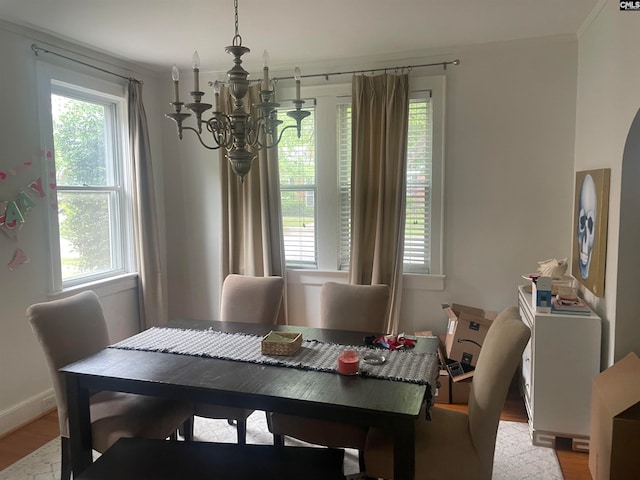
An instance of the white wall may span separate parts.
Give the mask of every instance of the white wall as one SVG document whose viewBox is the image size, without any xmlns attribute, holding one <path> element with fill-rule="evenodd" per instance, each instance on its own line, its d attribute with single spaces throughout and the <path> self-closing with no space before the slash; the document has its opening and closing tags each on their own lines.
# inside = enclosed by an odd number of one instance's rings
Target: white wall
<svg viewBox="0 0 640 480">
<path fill-rule="evenodd" d="M 460 58 L 461 65 L 447 69 L 445 166 L 444 289 L 438 279 L 425 285 L 413 277 L 405 282 L 401 328 L 409 332 L 426 328 L 442 333 L 446 322 L 440 303 L 452 301 L 498 310 L 516 304 L 516 286 L 522 282 L 521 274 L 537 270 L 537 262 L 551 257 L 564 258 L 570 255 L 577 55 L 577 42 L 574 38 L 556 37 L 548 39 L 487 45 L 455 49 L 445 52 L 430 52 L 426 58 L 411 59 L 413 64 Z M 178 148 L 175 133 L 170 125 L 165 128 L 166 186 L 170 223 L 177 228 L 169 228 L 169 277 L 171 284 L 171 315 L 216 318 L 218 286 L 216 252 L 219 227 L 217 190 L 218 174 L 217 155 L 199 147 L 188 131 Z M 314 324 L 318 319 L 320 285 L 327 280 L 342 279 L 345 275 L 328 272 L 294 272 L 289 275 L 289 320 L 296 324 Z M 336 71 L 315 65 L 303 68 L 303 72 Z M 412 75 L 442 74 L 442 69 L 415 71 Z M 407 64 L 405 58 L 390 65 Z M 205 81 L 215 77 L 202 75 Z"/>
<path fill-rule="evenodd" d="M 160 116 L 156 100 L 158 82 L 145 72 L 132 72 L 121 62 L 16 26 L 0 21 L 0 102 L 3 114 L 0 118 L 0 171 L 6 172 L 29 161 L 34 164 L 0 181 L 0 201 L 13 200 L 24 189 L 36 204 L 25 216 L 26 222 L 15 240 L 0 232 L 0 302 L 2 306 L 0 317 L 0 435 L 33 418 L 52 406 L 48 400 L 53 394 L 48 370 L 42 353 L 25 315 L 28 305 L 59 297 L 50 293 L 48 280 L 49 274 L 47 231 L 45 217 L 47 210 L 44 201 L 27 187 L 30 182 L 43 175 L 42 166 L 45 160 L 38 154 L 41 149 L 37 103 L 36 64 L 38 59 L 31 50 L 32 43 L 36 42 L 43 46 L 69 54 L 59 48 L 71 48 L 75 51 L 87 54 L 103 67 L 144 80 L 154 160 L 158 162 L 154 170 L 159 186 L 158 197 L 162 200 L 162 153 L 159 143 Z M 126 337 L 137 331 L 139 327 L 136 278 L 129 278 L 121 282 L 110 283 L 95 287 L 104 307 L 110 334 L 114 340 Z M 30 260 L 11 271 L 5 266 L 11 261 L 17 248 L 21 248 Z M 56 62 L 56 58 L 42 54 L 41 60 Z M 164 208 L 159 212 L 164 221 Z"/>
<path fill-rule="evenodd" d="M 640 297 L 637 293 L 637 273 L 640 269 L 638 205 L 640 194 L 640 179 L 638 145 L 640 128 L 636 125 L 623 163 L 624 150 L 632 123 L 640 107 L 640 58 L 637 53 L 640 40 L 640 18 L 636 12 L 621 12 L 617 1 L 610 0 L 600 3 L 592 19 L 585 27 L 579 38 L 579 62 L 577 86 L 577 107 L 575 157 L 575 171 L 597 168 L 611 168 L 608 235 L 606 263 L 605 296 L 601 299 L 594 298 L 588 291 L 584 294 L 595 306 L 603 318 L 603 367 L 608 366 L 631 351 L 640 352 Z"/>
<path fill-rule="evenodd" d="M 412 316 L 416 319 L 411 326 L 438 329 L 432 325 L 434 319 L 444 317 L 438 310 L 441 301 L 454 301 L 499 311 L 517 302 L 516 286 L 522 282 L 521 275 L 536 270 L 538 261 L 569 256 L 571 227 L 568 221 L 572 202 L 572 167 L 575 112 L 576 42 L 566 37 L 536 41 L 516 42 L 461 49 L 453 54 L 461 60 L 461 65 L 448 72 L 445 172 L 444 272 L 447 276 L 444 292 L 430 292 L 416 295 Z"/>
<path fill-rule="evenodd" d="M 165 178 L 165 193 L 167 224 L 169 306 L 169 318 L 217 319 L 219 307 L 220 278 L 220 266 L 219 257 L 221 224 L 219 158 L 219 150 L 211 151 L 202 147 L 193 132 L 185 131 L 183 141 L 178 140 L 175 122 L 164 117 L 162 123 Z M 173 94 L 173 84 L 166 80 L 159 100 L 163 112 L 169 113 Z M 181 72 L 181 101 L 188 101 L 186 91 L 191 83 L 190 72 Z M 205 73 L 200 73 L 201 88 L 206 88 L 206 82 L 213 77 Z M 165 78 L 170 80 L 170 71 Z"/>
</svg>

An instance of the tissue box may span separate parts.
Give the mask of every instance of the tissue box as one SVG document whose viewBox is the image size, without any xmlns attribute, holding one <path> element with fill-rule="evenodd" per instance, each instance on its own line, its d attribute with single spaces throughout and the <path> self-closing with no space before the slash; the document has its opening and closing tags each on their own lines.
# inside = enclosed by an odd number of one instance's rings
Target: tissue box
<svg viewBox="0 0 640 480">
<path fill-rule="evenodd" d="M 532 282 L 532 306 L 536 311 L 538 313 L 551 313 L 552 303 L 552 292 L 553 282 L 551 277 L 540 276 Z"/>
</svg>

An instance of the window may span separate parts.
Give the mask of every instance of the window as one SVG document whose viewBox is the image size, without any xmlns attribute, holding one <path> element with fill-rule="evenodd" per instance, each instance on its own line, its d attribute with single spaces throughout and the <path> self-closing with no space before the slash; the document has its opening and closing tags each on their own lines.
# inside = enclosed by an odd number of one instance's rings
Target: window
<svg viewBox="0 0 640 480">
<path fill-rule="evenodd" d="M 309 133 L 304 147 L 300 143 L 294 151 L 285 134 L 279 148 L 286 262 L 289 268 L 305 267 L 326 270 L 347 270 L 349 266 L 350 245 L 351 155 L 351 112 L 350 85 L 323 87 L 306 87 L 305 94 L 314 96 L 313 122 L 306 123 L 305 128 L 315 128 L 315 135 Z M 426 77 L 410 81 L 412 91 L 409 108 L 406 209 L 404 257 L 404 273 L 441 274 L 442 170 L 443 137 L 444 77 Z M 317 200 L 313 212 L 298 210 L 297 214 L 284 206 L 290 199 L 292 175 L 282 173 L 291 171 L 296 163 L 315 172 L 315 183 L 305 185 Z M 299 262 L 302 240 L 294 241 L 295 234 L 304 230 L 300 226 L 313 217 L 313 232 L 307 232 L 307 250 L 315 252 L 315 261 Z M 298 230 L 287 229 L 287 225 L 296 225 Z M 294 134 L 288 138 L 298 140 Z"/>
<path fill-rule="evenodd" d="M 308 268 L 317 266 L 316 209 L 316 178 L 315 119 L 315 108 L 310 108 L 311 115 L 303 121 L 300 139 L 295 133 L 295 128 L 284 133 L 278 148 L 282 217 L 286 264 L 291 267 L 297 267 Z M 278 116 L 283 122 L 280 129 L 295 125 L 295 120 L 285 114 L 289 110 L 281 110 Z"/>
<path fill-rule="evenodd" d="M 429 92 L 420 92 L 416 98 L 410 99 L 409 110 L 405 207 L 404 273 L 430 273 L 430 258 L 429 253 L 430 245 L 431 155 L 432 116 Z M 350 245 L 351 159 L 351 105 L 342 104 L 338 108 L 338 149 L 339 171 L 340 209 L 339 237 L 340 243 L 340 269 L 349 268 Z"/>
<path fill-rule="evenodd" d="M 50 177 L 55 179 L 57 197 L 52 202 L 50 221 L 52 291 L 59 291 L 70 287 L 124 274 L 133 271 L 130 180 L 125 144 L 126 132 L 124 87 L 59 70 L 49 66 L 40 68 L 40 100 L 44 142 L 53 153 L 54 161 L 46 166 Z"/>
</svg>

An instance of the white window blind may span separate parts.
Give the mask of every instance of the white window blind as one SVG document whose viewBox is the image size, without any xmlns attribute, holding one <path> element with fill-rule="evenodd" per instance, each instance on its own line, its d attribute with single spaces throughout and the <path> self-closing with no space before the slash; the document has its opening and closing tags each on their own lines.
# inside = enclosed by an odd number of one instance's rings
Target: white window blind
<svg viewBox="0 0 640 480">
<path fill-rule="evenodd" d="M 405 225 L 404 258 L 404 273 L 430 273 L 431 200 L 432 170 L 432 122 L 431 103 L 429 99 L 415 99 L 410 101 L 409 112 L 407 154 Z"/>
<path fill-rule="evenodd" d="M 316 158 L 315 107 L 306 107 L 312 114 L 302 122 L 301 138 L 296 137 L 295 128 L 285 132 L 278 147 L 279 167 L 284 244 L 286 265 L 291 268 L 317 268 L 316 193 Z M 295 125 L 295 121 L 286 114 L 288 110 L 281 109 L 278 113 L 278 119 L 283 121 L 280 130 L 290 125 Z"/>
<path fill-rule="evenodd" d="M 404 273 L 430 273 L 432 182 L 432 133 L 433 129 L 432 108 L 430 98 L 415 98 L 410 100 L 409 109 L 407 161 L 405 227 L 404 260 Z M 351 167 L 351 105 L 338 105 L 338 147 L 339 169 L 340 211 L 339 236 L 340 269 L 349 269 L 351 219 L 350 215 Z"/>
<path fill-rule="evenodd" d="M 339 190 L 339 211 L 340 219 L 338 227 L 339 235 L 339 266 L 340 270 L 348 270 L 349 266 L 350 250 L 351 210 L 351 162 L 352 144 L 351 139 L 352 111 L 351 104 L 338 104 L 337 135 L 338 146 Z"/>
</svg>

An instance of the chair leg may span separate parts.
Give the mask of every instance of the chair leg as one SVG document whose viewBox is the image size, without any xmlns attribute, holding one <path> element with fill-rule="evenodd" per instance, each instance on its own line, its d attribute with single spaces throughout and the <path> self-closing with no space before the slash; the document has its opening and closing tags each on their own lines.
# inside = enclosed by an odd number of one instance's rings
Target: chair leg
<svg viewBox="0 0 640 480">
<path fill-rule="evenodd" d="M 358 460 L 360 472 L 364 473 L 366 470 L 365 462 L 364 457 L 364 453 L 362 450 L 358 450 Z"/>
<path fill-rule="evenodd" d="M 246 433 L 247 423 L 246 419 L 242 420 L 237 418 L 236 422 L 237 428 L 237 441 L 238 445 L 245 445 L 246 443 Z"/>
<path fill-rule="evenodd" d="M 273 434 L 273 445 L 276 446 L 282 447 L 285 445 L 284 440 L 284 435 L 278 434 Z"/>
<path fill-rule="evenodd" d="M 194 435 L 194 416 L 190 416 L 189 418 L 185 420 L 181 426 L 180 425 L 179 431 L 182 435 L 185 441 L 189 442 L 193 441 Z"/>
<path fill-rule="evenodd" d="M 277 434 L 273 434 L 273 445 L 276 446 L 284 446 L 284 435 Z M 268 429 L 271 433 L 273 430 L 272 425 L 272 421 L 270 412 L 265 412 L 267 421 Z"/>
<path fill-rule="evenodd" d="M 71 472 L 72 468 L 71 463 L 71 456 L 70 443 L 69 438 L 61 436 L 61 480 L 71 480 Z"/>
</svg>

